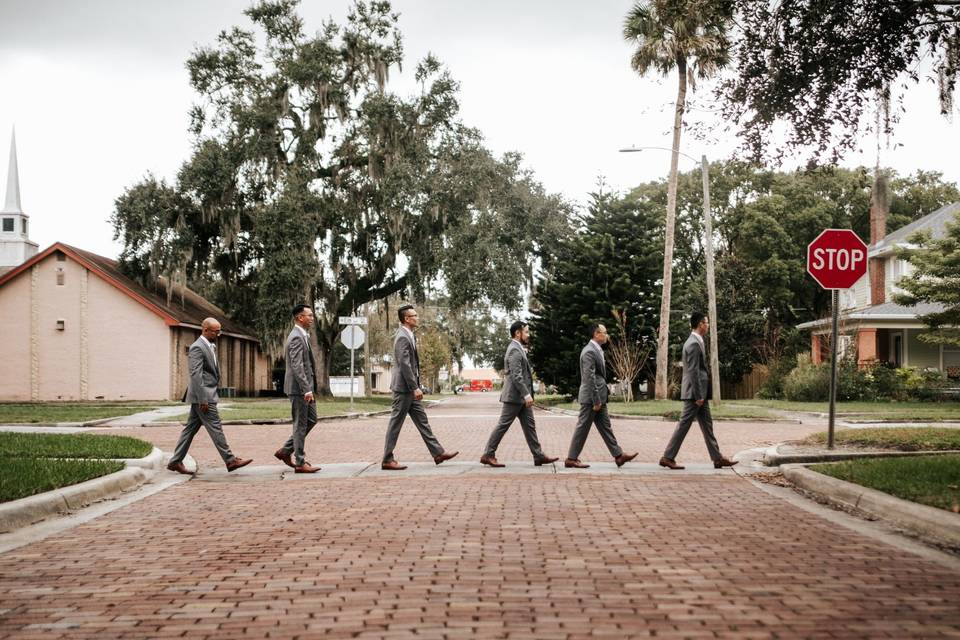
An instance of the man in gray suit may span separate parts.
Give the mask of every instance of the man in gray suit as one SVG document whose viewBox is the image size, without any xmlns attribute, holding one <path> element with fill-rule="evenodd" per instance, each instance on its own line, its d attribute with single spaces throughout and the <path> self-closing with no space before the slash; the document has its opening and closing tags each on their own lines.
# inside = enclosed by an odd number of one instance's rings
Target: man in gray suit
<svg viewBox="0 0 960 640">
<path fill-rule="evenodd" d="M 595 424 L 608 449 L 619 467 L 635 458 L 639 453 L 625 454 L 618 444 L 613 432 L 607 408 L 608 392 L 604 357 L 602 347 L 609 339 L 605 326 L 601 324 L 591 324 L 589 330 L 590 340 L 582 350 L 579 358 L 581 381 L 578 398 L 581 408 L 569 452 L 564 464 L 568 468 L 587 468 L 591 466 L 580 462 L 579 456 L 585 444 L 591 424 Z"/>
<path fill-rule="evenodd" d="M 221 323 L 213 318 L 207 318 L 202 321 L 200 337 L 189 347 L 188 354 L 189 384 L 182 400 L 191 404 L 190 414 L 167 467 L 168 470 L 190 475 L 183 462 L 194 437 L 202 424 L 205 427 L 224 462 L 229 472 L 249 464 L 253 460 L 237 458 L 231 451 L 224 435 L 219 414 L 217 408 L 220 371 L 216 353 L 216 342 L 221 332 Z"/>
<path fill-rule="evenodd" d="M 491 467 L 505 467 L 496 458 L 497 447 L 511 425 L 519 417 L 524 436 L 537 466 L 556 462 L 559 458 L 547 456 L 542 450 L 536 432 L 533 408 L 533 384 L 531 368 L 524 348 L 529 342 L 530 333 L 527 323 L 517 320 L 510 326 L 511 340 L 504 356 L 504 381 L 500 401 L 503 405 L 500 419 L 490 437 L 480 462 Z"/>
<path fill-rule="evenodd" d="M 425 410 L 422 404 L 423 392 L 421 388 L 419 360 L 415 337 L 413 331 L 419 324 L 418 314 L 412 305 L 403 305 L 398 310 L 400 325 L 394 340 L 394 353 L 391 382 L 391 389 L 393 393 L 392 412 L 387 429 L 384 453 L 381 466 L 383 470 L 399 471 L 408 468 L 395 461 L 394 452 L 405 417 L 409 414 L 437 465 L 458 455 L 458 451 L 450 453 L 445 452 L 430 428 Z"/>
<path fill-rule="evenodd" d="M 733 466 L 738 464 L 721 455 L 713 430 L 713 424 L 708 402 L 712 397 L 712 389 L 705 351 L 704 337 L 709 329 L 709 319 L 699 311 L 691 314 L 690 323 L 692 331 L 684 345 L 682 355 L 683 370 L 681 388 L 681 398 L 683 406 L 678 425 L 664 453 L 659 462 L 661 466 L 671 469 L 684 469 L 674 460 L 694 419 L 698 421 L 710 456 L 716 468 Z"/>
<path fill-rule="evenodd" d="M 288 336 L 285 346 L 285 363 L 284 392 L 290 397 L 292 417 L 292 435 L 280 449 L 275 452 L 275 457 L 294 469 L 296 473 L 315 473 L 321 469 L 305 461 L 305 439 L 317 422 L 317 413 L 315 400 L 316 380 L 314 360 L 309 341 L 309 331 L 314 322 L 314 313 L 309 306 L 301 304 L 293 308 L 294 327 Z M 295 456 L 295 463 L 290 457 Z"/>
</svg>

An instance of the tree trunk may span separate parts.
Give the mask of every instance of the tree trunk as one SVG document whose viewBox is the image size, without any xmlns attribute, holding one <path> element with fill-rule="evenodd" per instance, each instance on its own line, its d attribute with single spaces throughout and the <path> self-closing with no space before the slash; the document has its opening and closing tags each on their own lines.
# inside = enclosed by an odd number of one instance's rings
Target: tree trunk
<svg viewBox="0 0 960 640">
<path fill-rule="evenodd" d="M 668 188 L 665 227 L 663 279 L 657 352 L 656 373 L 656 399 L 664 399 L 668 398 L 669 362 L 668 354 L 671 292 L 677 194 L 678 184 L 678 169 L 680 142 L 685 104 L 687 68 L 685 58 L 680 57 L 677 61 L 678 79 L 678 95 L 675 107 L 675 116 Z"/>
<path fill-rule="evenodd" d="M 315 369 L 317 381 L 317 396 L 322 397 L 332 397 L 332 392 L 330 388 L 330 372 L 332 356 L 332 348 L 336 337 L 336 333 L 330 335 L 328 331 L 324 336 L 320 336 L 320 329 L 310 332 L 311 347 L 316 355 Z"/>
</svg>

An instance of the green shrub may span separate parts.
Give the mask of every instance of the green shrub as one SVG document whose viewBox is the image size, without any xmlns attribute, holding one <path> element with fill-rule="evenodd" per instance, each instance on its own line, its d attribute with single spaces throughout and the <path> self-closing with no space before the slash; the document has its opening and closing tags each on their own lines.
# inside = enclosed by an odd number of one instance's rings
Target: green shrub
<svg viewBox="0 0 960 640">
<path fill-rule="evenodd" d="M 786 399 L 792 401 L 802 401 L 806 402 L 821 401 L 829 398 L 829 369 L 825 369 L 822 365 L 815 365 L 810 361 L 809 354 L 802 354 L 797 357 L 797 366 L 787 374 L 783 381 L 783 394 Z"/>
</svg>

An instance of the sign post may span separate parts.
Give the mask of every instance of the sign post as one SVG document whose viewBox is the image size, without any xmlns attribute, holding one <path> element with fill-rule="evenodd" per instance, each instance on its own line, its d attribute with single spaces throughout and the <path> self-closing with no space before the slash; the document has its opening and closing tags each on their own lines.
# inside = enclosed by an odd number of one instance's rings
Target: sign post
<svg viewBox="0 0 960 640">
<path fill-rule="evenodd" d="M 344 317 L 339 317 L 339 323 L 348 327 L 341 333 L 340 340 L 350 351 L 350 410 L 353 411 L 354 407 L 354 383 L 355 361 L 355 350 L 364 344 L 365 340 L 365 334 L 359 325 L 367 325 L 367 317 L 346 316 Z"/>
<path fill-rule="evenodd" d="M 867 271 L 867 246 L 852 230 L 842 229 L 827 229 L 822 232 L 808 245 L 807 260 L 807 272 L 825 289 L 832 290 L 831 370 L 829 392 L 828 449 L 833 449 L 834 445 L 837 381 L 837 345 L 839 338 L 839 290 L 851 288 Z"/>
</svg>

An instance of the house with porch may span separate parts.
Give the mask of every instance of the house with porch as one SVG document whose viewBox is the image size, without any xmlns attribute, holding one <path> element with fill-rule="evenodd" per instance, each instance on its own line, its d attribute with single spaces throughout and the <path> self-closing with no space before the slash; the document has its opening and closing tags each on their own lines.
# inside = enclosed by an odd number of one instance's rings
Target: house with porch
<svg viewBox="0 0 960 640">
<path fill-rule="evenodd" d="M 886 207 L 875 202 L 871 208 L 867 274 L 851 288 L 840 292 L 840 335 L 838 350 L 840 354 L 854 353 L 861 367 L 877 362 L 885 362 L 897 367 L 910 367 L 941 370 L 954 379 L 960 378 L 960 347 L 931 344 L 919 338 L 928 329 L 919 316 L 943 310 L 940 304 L 920 304 L 914 307 L 901 306 L 893 301 L 893 295 L 901 291 L 896 284 L 901 278 L 912 273 L 913 266 L 896 255 L 896 249 L 910 246 L 908 238 L 918 231 L 929 231 L 934 239 L 944 237 L 947 223 L 957 223 L 960 212 L 960 202 L 949 204 L 891 233 L 886 234 Z M 829 360 L 829 336 L 831 329 L 831 318 L 824 318 L 802 324 L 797 328 L 811 330 L 811 352 L 813 363 Z"/>
</svg>

